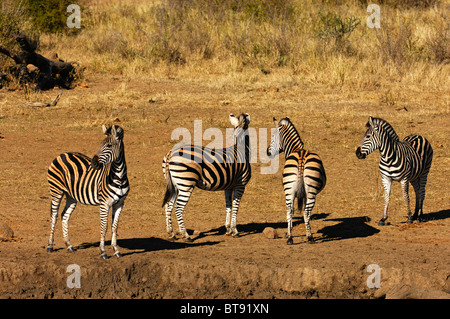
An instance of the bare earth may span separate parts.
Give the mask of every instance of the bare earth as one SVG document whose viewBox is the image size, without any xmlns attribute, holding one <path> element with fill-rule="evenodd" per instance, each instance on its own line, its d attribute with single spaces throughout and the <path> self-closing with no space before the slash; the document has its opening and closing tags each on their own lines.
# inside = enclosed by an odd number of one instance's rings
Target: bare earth
<svg viewBox="0 0 450 319">
<path fill-rule="evenodd" d="M 269 85 L 242 87 L 224 87 L 202 80 L 201 84 L 179 80 L 130 80 L 119 76 L 87 75 L 88 86 L 65 91 L 57 107 L 41 108 L 20 107 L 25 101 L 23 92 L 0 90 L 0 195 L 0 221 L 14 229 L 14 239 L 0 242 L 0 298 L 390 298 L 448 298 L 450 293 L 450 212 L 448 186 L 450 157 L 448 91 L 401 93 L 395 106 L 381 104 L 383 90 L 363 91 L 332 88 L 273 87 Z M 319 154 L 323 160 L 328 179 L 327 187 L 318 197 L 311 224 L 316 243 L 312 245 L 307 243 L 301 214 L 296 213 L 293 246 L 287 246 L 285 238 L 286 216 L 280 169 L 275 174 L 263 175 L 260 170 L 263 165 L 259 160 L 252 167 L 252 178 L 243 197 L 238 217 L 239 238 L 225 236 L 225 200 L 222 192 L 213 193 L 195 190 L 186 210 L 185 223 L 195 239 L 193 243 L 167 240 L 163 210 L 161 204 L 165 188 L 161 167 L 161 159 L 176 141 L 171 141 L 171 132 L 178 127 L 186 127 L 193 133 L 194 120 L 202 120 L 203 131 L 209 127 L 219 127 L 224 133 L 229 124 L 227 114 L 231 113 L 249 112 L 252 119 L 251 128 L 272 128 L 272 117 L 289 116 L 301 134 L 306 148 Z M 118 241 L 123 258 L 99 259 L 100 224 L 98 207 L 78 205 L 70 221 L 71 242 L 77 250 L 70 254 L 64 249 L 60 220 L 57 224 L 54 253 L 46 253 L 46 248 L 50 227 L 50 201 L 46 175 L 48 166 L 54 157 L 65 151 L 78 151 L 93 156 L 102 138 L 101 125 L 108 120 L 114 120 L 125 129 L 125 144 L 131 190 L 120 219 Z M 376 152 L 363 161 L 356 158 L 354 151 L 365 130 L 364 126 L 369 115 L 383 117 L 391 123 L 400 137 L 415 133 L 423 135 L 432 143 L 434 154 L 424 207 L 426 222 L 408 225 L 399 184 L 394 184 L 391 198 L 389 226 L 377 227 L 383 209 L 383 193 L 377 164 L 379 156 Z M 66 270 L 72 263 L 81 267 L 81 288 L 68 289 L 66 282 L 69 275 Z M 371 263 L 381 266 L 381 288 L 367 288 L 368 268 Z M 59 91 L 55 90 L 32 96 L 37 100 L 51 101 Z M 281 238 L 270 239 L 262 232 L 267 227 L 275 228 Z M 411 203 L 414 208 L 414 194 L 411 186 Z M 112 249 L 107 245 L 107 252 L 112 257 Z"/>
</svg>

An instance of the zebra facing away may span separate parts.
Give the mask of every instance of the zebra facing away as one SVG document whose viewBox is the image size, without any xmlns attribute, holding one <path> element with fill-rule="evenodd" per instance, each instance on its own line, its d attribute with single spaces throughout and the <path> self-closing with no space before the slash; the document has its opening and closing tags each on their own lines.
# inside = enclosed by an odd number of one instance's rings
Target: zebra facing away
<svg viewBox="0 0 450 319">
<path fill-rule="evenodd" d="M 192 241 L 186 230 L 183 219 L 184 210 L 195 187 L 205 190 L 212 191 L 225 190 L 226 218 L 225 226 L 227 235 L 237 236 L 236 219 L 241 198 L 251 177 L 250 150 L 248 127 L 250 120 L 250 114 L 246 113 L 236 117 L 230 113 L 229 119 L 234 128 L 233 134 L 234 140 L 234 145 L 227 148 L 213 149 L 195 145 L 185 145 L 174 148 L 165 155 L 162 163 L 163 173 L 166 179 L 167 187 L 162 206 L 165 206 L 166 224 L 168 234 L 170 239 L 174 239 L 171 216 L 174 207 L 180 233 L 185 241 Z"/>
<path fill-rule="evenodd" d="M 271 142 L 267 150 L 267 155 L 272 157 L 284 151 L 286 160 L 283 171 L 283 186 L 286 200 L 288 231 L 286 235 L 287 239 L 287 244 L 293 244 L 292 231 L 293 225 L 294 201 L 297 196 L 299 209 L 301 212 L 304 203 L 304 219 L 308 241 L 309 243 L 313 243 L 314 241 L 310 226 L 310 218 L 311 212 L 315 204 L 316 197 L 326 185 L 326 176 L 322 161 L 318 155 L 303 149 L 303 143 L 298 132 L 287 116 L 278 122 L 274 117 L 273 120 L 276 128 L 271 137 Z"/>
<path fill-rule="evenodd" d="M 411 135 L 406 137 L 401 141 L 390 124 L 386 121 L 382 119 L 369 117 L 368 123 L 366 124 L 367 130 L 361 142 L 356 150 L 356 155 L 359 159 L 363 159 L 372 152 L 378 148 L 380 152 L 380 161 L 379 165 L 384 189 L 384 209 L 383 216 L 378 225 L 383 226 L 388 216 L 388 209 L 390 193 L 392 181 L 399 181 L 401 185 L 404 200 L 407 207 L 407 214 L 408 218 L 407 223 L 411 223 L 417 219 L 421 222 L 423 211 L 423 203 L 425 196 L 425 188 L 429 171 L 432 163 L 433 151 L 431 145 L 424 137 L 416 135 Z M 414 215 L 411 215 L 409 196 L 409 182 L 413 186 L 416 196 L 416 203 Z"/>
<path fill-rule="evenodd" d="M 66 203 L 61 215 L 63 234 L 67 250 L 73 253 L 74 249 L 69 240 L 68 225 L 70 217 L 78 202 L 88 205 L 100 206 L 101 232 L 100 250 L 102 258 L 106 259 L 107 255 L 105 251 L 105 239 L 109 209 L 112 208 L 112 238 L 111 243 L 116 257 L 121 257 L 117 244 L 117 230 L 120 214 L 124 205 L 124 201 L 129 191 L 129 184 L 127 176 L 127 168 L 125 158 L 123 139 L 124 132 L 122 128 L 114 125 L 108 128 L 103 124 L 103 132 L 106 136 L 97 152 L 92 159 L 85 155 L 78 153 L 64 153 L 55 158 L 48 168 L 48 180 L 51 196 L 51 231 L 47 249 L 48 253 L 53 251 L 54 230 L 58 215 L 58 211 L 62 198 L 66 196 Z"/>
</svg>

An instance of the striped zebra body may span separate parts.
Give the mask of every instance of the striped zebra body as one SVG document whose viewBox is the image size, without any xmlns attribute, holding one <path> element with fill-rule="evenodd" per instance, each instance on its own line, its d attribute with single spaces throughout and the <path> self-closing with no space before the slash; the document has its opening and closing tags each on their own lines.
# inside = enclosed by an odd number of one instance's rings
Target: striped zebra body
<svg viewBox="0 0 450 319">
<path fill-rule="evenodd" d="M 380 226 L 385 225 L 385 222 L 388 217 L 388 208 L 392 181 L 396 181 L 400 182 L 404 199 L 407 209 L 408 223 L 412 223 L 416 219 L 421 220 L 423 212 L 423 203 L 425 196 L 425 188 L 429 171 L 432 163 L 433 151 L 431 145 L 424 137 L 417 135 L 410 135 L 400 140 L 390 124 L 382 119 L 369 117 L 369 121 L 366 125 L 368 128 L 359 146 L 357 147 L 356 154 L 359 159 L 363 159 L 374 150 L 379 149 L 380 153 L 380 159 L 379 168 L 381 173 L 384 190 L 384 207 L 383 216 L 379 223 Z M 416 196 L 416 203 L 414 215 L 411 214 L 409 195 L 409 183 L 412 183 Z"/>
<path fill-rule="evenodd" d="M 235 145 L 222 149 L 214 149 L 193 145 L 187 145 L 174 148 L 165 155 L 162 166 L 167 185 L 165 196 L 163 202 L 165 209 L 167 231 L 171 239 L 175 238 L 173 231 L 171 218 L 172 210 L 175 210 L 180 233 L 186 241 L 191 241 L 184 225 L 183 216 L 184 210 L 195 187 L 210 191 L 225 191 L 226 209 L 226 227 L 228 235 L 237 236 L 236 219 L 241 198 L 245 190 L 245 186 L 250 180 L 251 176 L 249 136 L 247 131 L 250 118 L 249 114 L 241 114 L 238 119 L 231 114 L 230 121 L 234 126 Z"/>
<path fill-rule="evenodd" d="M 63 234 L 67 249 L 71 252 L 75 250 L 69 240 L 68 225 L 70 217 L 78 202 L 87 205 L 100 206 L 101 232 L 100 250 L 102 258 L 107 258 L 104 245 L 109 210 L 112 206 L 112 239 L 111 244 L 117 257 L 121 257 L 117 244 L 117 228 L 124 201 L 129 191 L 129 184 L 127 176 L 127 168 L 125 159 L 122 128 L 114 126 L 108 129 L 104 126 L 103 131 L 107 136 L 99 149 L 92 159 L 85 155 L 78 153 L 63 153 L 53 160 L 48 169 L 48 180 L 51 196 L 51 230 L 47 250 L 49 252 L 53 251 L 54 231 L 57 219 L 59 207 L 63 197 L 66 196 L 66 204 L 61 214 Z"/>
<path fill-rule="evenodd" d="M 303 143 L 297 130 L 287 117 L 278 122 L 274 117 L 274 122 L 277 129 L 272 135 L 270 144 L 267 150 L 268 156 L 273 156 L 284 151 L 286 160 L 283 171 L 283 186 L 286 200 L 288 231 L 286 237 L 288 238 L 287 243 L 293 244 L 292 233 L 292 223 L 294 208 L 295 198 L 298 198 L 298 205 L 300 212 L 304 204 L 304 218 L 307 237 L 309 242 L 314 242 L 310 226 L 310 220 L 311 212 L 315 204 L 316 197 L 326 185 L 326 176 L 322 161 L 318 155 L 303 149 Z"/>
</svg>

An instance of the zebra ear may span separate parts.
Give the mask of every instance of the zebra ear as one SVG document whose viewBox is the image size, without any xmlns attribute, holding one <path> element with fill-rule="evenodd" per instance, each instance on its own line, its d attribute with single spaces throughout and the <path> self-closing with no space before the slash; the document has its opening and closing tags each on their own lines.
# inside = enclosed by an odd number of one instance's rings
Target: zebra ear
<svg viewBox="0 0 450 319">
<path fill-rule="evenodd" d="M 247 121 L 248 119 L 248 125 L 250 122 L 250 117 L 249 113 L 245 113 L 246 117 Z"/>
<path fill-rule="evenodd" d="M 373 126 L 373 120 L 372 116 L 369 116 L 369 121 L 368 122 L 371 127 Z"/>
<path fill-rule="evenodd" d="M 104 134 L 107 134 L 108 128 L 107 129 L 106 125 L 103 124 L 102 126 L 102 130 Z"/>
<path fill-rule="evenodd" d="M 275 127 L 278 127 L 278 122 L 274 116 L 273 119 L 273 120 Z"/>
<path fill-rule="evenodd" d="M 123 139 L 124 132 L 122 128 L 119 126 L 113 126 L 114 128 L 114 132 L 111 134 L 115 134 L 114 135 L 117 140 L 119 140 Z"/>
<path fill-rule="evenodd" d="M 235 127 L 237 127 L 239 124 L 239 119 L 234 116 L 234 114 L 230 114 L 229 117 L 231 124 Z"/>
<path fill-rule="evenodd" d="M 117 133 L 116 135 L 116 126 L 114 125 L 112 126 L 111 127 L 111 135 L 115 137 L 116 137 Z"/>
</svg>

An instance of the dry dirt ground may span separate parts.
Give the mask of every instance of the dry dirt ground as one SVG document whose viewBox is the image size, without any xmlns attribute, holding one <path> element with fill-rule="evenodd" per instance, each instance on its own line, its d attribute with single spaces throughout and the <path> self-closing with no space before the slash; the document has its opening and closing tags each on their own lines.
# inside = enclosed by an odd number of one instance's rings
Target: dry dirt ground
<svg viewBox="0 0 450 319">
<path fill-rule="evenodd" d="M 254 83 L 246 87 L 224 87 L 204 79 L 199 81 L 139 79 L 91 74 L 87 76 L 87 86 L 65 91 L 57 107 L 37 108 L 20 106 L 26 101 L 22 91 L 0 90 L 0 221 L 14 229 L 14 239 L 0 242 L 0 298 L 382 298 L 386 297 L 447 298 L 450 292 L 450 208 L 448 186 L 450 157 L 449 130 L 449 92 L 441 88 L 434 91 L 398 91 L 331 88 L 285 87 Z M 202 120 L 202 128 L 219 127 L 224 133 L 229 124 L 227 115 L 231 113 L 249 112 L 251 116 L 251 128 L 272 128 L 272 117 L 289 116 L 301 134 L 306 148 L 319 154 L 323 159 L 328 179 L 327 186 L 318 197 L 311 224 L 316 244 L 307 244 L 302 216 L 295 212 L 294 245 L 288 246 L 283 236 L 286 228 L 285 208 L 280 169 L 274 174 L 261 174 L 261 167 L 268 165 L 258 161 L 252 165 L 252 178 L 243 197 L 237 221 L 241 237 L 233 238 L 224 235 L 225 207 L 224 194 L 195 190 L 186 210 L 185 223 L 195 239 L 193 243 L 167 240 L 163 211 L 161 205 L 165 187 L 160 161 L 173 144 L 171 133 L 175 128 L 186 127 L 193 133 L 194 120 Z M 118 236 L 123 258 L 99 259 L 99 208 L 78 205 L 70 221 L 71 242 L 77 248 L 73 254 L 65 251 L 59 219 L 55 235 L 55 251 L 47 254 L 46 249 L 50 226 L 50 201 L 46 175 L 49 162 L 64 151 L 78 151 L 92 156 L 103 138 L 101 126 L 108 119 L 124 126 L 126 154 L 131 190 L 121 215 Z M 399 184 L 394 184 L 391 198 L 389 226 L 377 227 L 383 209 L 383 193 L 377 163 L 380 156 L 376 152 L 364 160 L 357 160 L 354 151 L 365 130 L 368 115 L 383 117 L 391 123 L 401 138 L 416 132 L 427 137 L 433 145 L 434 155 L 424 208 L 426 221 L 408 226 Z M 67 266 L 78 264 L 81 270 L 81 288 L 67 288 Z M 369 288 L 367 267 L 372 264 L 380 265 L 381 288 Z M 31 100 L 52 101 L 58 90 L 31 95 Z M 281 237 L 269 240 L 262 231 L 271 226 Z M 386 103 L 386 94 L 397 96 L 393 102 Z M 107 252 L 112 257 L 112 249 L 107 245 Z"/>
</svg>

